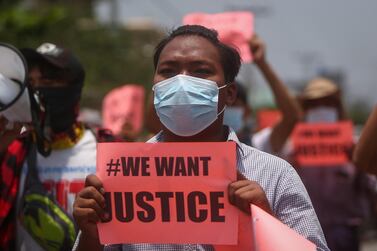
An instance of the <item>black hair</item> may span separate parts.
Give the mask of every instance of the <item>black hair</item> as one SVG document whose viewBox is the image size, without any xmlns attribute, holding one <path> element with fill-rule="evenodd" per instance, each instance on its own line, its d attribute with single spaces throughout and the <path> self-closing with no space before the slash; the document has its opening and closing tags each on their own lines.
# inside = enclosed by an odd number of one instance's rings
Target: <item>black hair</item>
<svg viewBox="0 0 377 251">
<path fill-rule="evenodd" d="M 206 39 L 210 42 L 218 49 L 220 56 L 225 78 L 226 83 L 233 83 L 239 71 L 241 63 L 241 59 L 239 54 L 236 49 L 225 44 L 221 42 L 218 38 L 218 34 L 216 30 L 206 28 L 206 27 L 198 25 L 185 25 L 179 27 L 171 32 L 168 36 L 161 40 L 155 49 L 154 58 L 154 67 L 156 70 L 159 59 L 161 53 L 165 46 L 175 38 L 179 36 L 197 36 L 202 37 Z"/>
</svg>

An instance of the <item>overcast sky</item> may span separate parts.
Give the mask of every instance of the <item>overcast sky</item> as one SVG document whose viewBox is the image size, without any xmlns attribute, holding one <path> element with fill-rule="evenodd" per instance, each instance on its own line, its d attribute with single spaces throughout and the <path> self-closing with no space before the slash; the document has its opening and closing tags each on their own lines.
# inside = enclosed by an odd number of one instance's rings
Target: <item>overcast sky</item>
<svg viewBox="0 0 377 251">
<path fill-rule="evenodd" d="M 198 11 L 212 13 L 234 10 L 255 10 L 255 31 L 267 42 L 268 59 L 285 82 L 293 88 L 293 83 L 311 77 L 323 69 L 345 72 L 344 90 L 348 103 L 357 99 L 367 99 L 370 105 L 377 103 L 377 17 L 375 13 L 377 6 L 377 0 L 317 0 L 313 1 L 293 0 L 261 0 L 255 1 L 231 0 L 117 0 L 117 16 L 120 22 L 126 23 L 135 18 L 146 18 L 164 29 L 168 30 L 181 24 L 182 17 L 188 13 Z M 105 4 L 99 4 L 97 10 L 100 19 L 106 21 L 110 17 Z M 253 74 L 252 79 L 256 79 L 260 86 L 264 85 L 260 77 Z M 245 71 L 241 74 L 241 78 L 248 79 L 249 71 Z"/>
</svg>

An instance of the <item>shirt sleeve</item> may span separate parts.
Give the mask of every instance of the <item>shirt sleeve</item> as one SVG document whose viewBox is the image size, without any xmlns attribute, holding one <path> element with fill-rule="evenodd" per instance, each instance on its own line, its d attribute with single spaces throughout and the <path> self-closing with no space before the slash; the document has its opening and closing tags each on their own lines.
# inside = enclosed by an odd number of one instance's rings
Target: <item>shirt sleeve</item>
<svg viewBox="0 0 377 251">
<path fill-rule="evenodd" d="M 103 251 L 122 251 L 122 245 L 120 244 L 116 244 L 118 245 L 105 245 L 103 249 Z M 78 246 L 80 241 L 81 233 L 82 233 L 81 230 L 80 230 L 76 238 L 74 245 L 72 249 L 72 251 L 77 251 Z"/>
<path fill-rule="evenodd" d="M 288 165 L 287 171 L 283 173 L 279 183 L 278 184 L 276 189 L 277 195 L 273 210 L 278 218 L 285 224 L 312 242 L 317 246 L 317 250 L 324 251 L 329 251 L 323 232 L 316 214 L 313 207 L 309 196 L 300 178 L 292 166 Z"/>
</svg>

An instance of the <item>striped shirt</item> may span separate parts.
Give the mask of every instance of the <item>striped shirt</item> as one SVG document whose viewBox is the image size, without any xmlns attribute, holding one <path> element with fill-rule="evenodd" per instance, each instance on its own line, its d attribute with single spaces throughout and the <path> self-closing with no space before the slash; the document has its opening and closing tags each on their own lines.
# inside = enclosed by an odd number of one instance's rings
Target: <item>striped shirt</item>
<svg viewBox="0 0 377 251">
<path fill-rule="evenodd" d="M 238 139 L 234 131 L 230 130 L 228 137 L 228 141 L 234 141 L 237 145 L 237 169 L 248 179 L 257 182 L 263 189 L 269 202 L 275 216 L 282 222 L 312 242 L 317 246 L 317 250 L 324 251 L 329 250 L 326 243 L 322 230 L 311 202 L 305 188 L 296 172 L 292 166 L 284 160 L 241 143 Z M 183 245 L 179 244 L 121 244 L 117 245 L 108 245 L 104 247 L 106 251 L 118 250 L 129 251 L 176 251 L 201 250 L 210 251 L 215 249 L 211 245 L 189 244 Z M 147 142 L 151 143 L 163 142 L 163 135 L 161 132 Z"/>
</svg>

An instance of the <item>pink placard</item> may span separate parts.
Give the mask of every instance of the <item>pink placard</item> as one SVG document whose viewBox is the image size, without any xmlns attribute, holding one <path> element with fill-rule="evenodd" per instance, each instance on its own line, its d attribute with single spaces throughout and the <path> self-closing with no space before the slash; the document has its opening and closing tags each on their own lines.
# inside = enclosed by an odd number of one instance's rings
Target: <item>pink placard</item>
<svg viewBox="0 0 377 251">
<path fill-rule="evenodd" d="M 212 14 L 202 13 L 193 13 L 186 15 L 183 19 L 183 24 L 195 24 L 204 26 L 208 28 L 214 29 L 218 31 L 220 40 L 225 43 L 234 47 L 237 48 L 241 56 L 243 62 L 247 63 L 252 61 L 252 56 L 250 51 L 248 42 L 252 37 L 254 33 L 254 15 L 250 12 L 225 12 L 223 13 Z"/>
<path fill-rule="evenodd" d="M 311 242 L 284 224 L 274 217 L 264 211 L 257 206 L 251 205 L 252 218 L 253 226 L 253 236 L 255 244 L 255 250 L 262 251 L 316 251 L 316 245 Z"/>
<path fill-rule="evenodd" d="M 353 125 L 351 121 L 343 121 L 336 123 L 301 123 L 297 124 L 292 134 L 292 139 L 294 150 L 294 157 L 297 164 L 301 167 L 316 167 L 320 166 L 325 167 L 332 167 L 336 165 L 343 165 L 350 162 L 350 157 L 349 157 L 353 144 Z"/>
<path fill-rule="evenodd" d="M 218 251 L 257 251 L 254 246 L 253 234 L 252 229 L 252 223 L 251 216 L 246 214 L 243 212 L 239 211 L 239 215 L 238 236 L 238 240 L 237 245 L 219 245 L 215 246 L 215 250 Z"/>
<path fill-rule="evenodd" d="M 236 147 L 234 142 L 223 142 L 220 143 L 99 143 L 97 147 L 97 175 L 103 183 L 106 193 L 107 209 L 111 216 L 108 222 L 99 223 L 98 228 L 101 243 L 107 244 L 124 243 L 188 243 L 211 244 L 236 244 L 238 232 L 238 209 L 231 205 L 228 200 L 228 184 L 236 179 Z"/>
<path fill-rule="evenodd" d="M 112 130 L 114 134 L 120 134 L 124 129 L 126 133 L 137 134 L 141 131 L 143 122 L 145 91 L 143 87 L 139 85 L 132 84 L 128 84 L 114 89 L 105 96 L 103 103 L 103 127 L 107 128 Z"/>
<path fill-rule="evenodd" d="M 282 114 L 279 110 L 271 109 L 262 109 L 257 112 L 257 118 L 258 126 L 258 130 L 261 130 L 268 127 L 272 127 L 276 125 L 281 119 L 282 118 Z"/>
<path fill-rule="evenodd" d="M 313 243 L 303 237 L 274 217 L 264 211 L 255 205 L 251 205 L 251 216 L 240 212 L 239 219 L 238 245 L 219 245 L 215 246 L 215 251 L 315 251 L 316 247 Z"/>
</svg>

